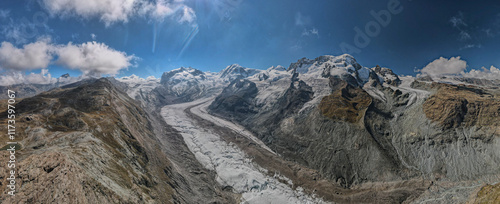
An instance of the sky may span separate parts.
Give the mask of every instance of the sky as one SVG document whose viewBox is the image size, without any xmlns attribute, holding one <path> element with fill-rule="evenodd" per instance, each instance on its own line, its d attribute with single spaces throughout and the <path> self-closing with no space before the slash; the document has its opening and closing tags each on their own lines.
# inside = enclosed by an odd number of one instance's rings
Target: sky
<svg viewBox="0 0 500 204">
<path fill-rule="evenodd" d="M 134 74 L 144 78 L 151 76 L 160 77 L 162 73 L 182 66 L 217 72 L 229 65 L 236 63 L 246 67 L 262 69 L 277 65 L 287 66 L 303 57 L 314 58 L 323 55 L 339 55 L 346 53 L 352 54 L 362 66 L 371 67 L 378 65 L 393 69 L 396 73 L 406 75 L 429 74 L 479 74 L 496 72 L 500 66 L 500 1 L 488 1 L 372 0 L 218 0 L 5 0 L 0 2 L 0 78 L 3 82 L 41 78 L 47 81 L 66 73 L 75 76 L 83 75 L 120 77 Z"/>
</svg>

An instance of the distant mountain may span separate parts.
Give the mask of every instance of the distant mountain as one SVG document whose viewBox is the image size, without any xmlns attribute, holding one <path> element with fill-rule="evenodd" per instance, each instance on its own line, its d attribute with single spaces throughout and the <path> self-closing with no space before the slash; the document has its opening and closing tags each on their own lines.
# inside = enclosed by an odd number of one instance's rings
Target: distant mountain
<svg viewBox="0 0 500 204">
<path fill-rule="evenodd" d="M 379 182 L 398 181 L 413 178 L 428 178 L 432 180 L 460 181 L 464 182 L 499 175 L 500 171 L 500 157 L 495 145 L 499 137 L 500 93 L 495 81 L 478 79 L 462 78 L 440 83 L 399 76 L 389 69 L 378 66 L 370 69 L 363 67 L 350 55 L 322 56 L 315 59 L 301 59 L 291 65 L 286 71 L 281 69 L 264 71 L 254 76 L 234 81 L 225 88 L 208 108 L 212 114 L 237 122 L 253 132 L 266 144 L 284 157 L 319 171 L 324 175 L 348 188 L 366 182 Z"/>
<path fill-rule="evenodd" d="M 246 68 L 241 66 L 237 64 L 235 64 L 228 66 L 219 72 L 220 77 L 223 81 L 228 82 L 230 82 L 236 79 L 241 79 L 245 78 L 250 77 L 261 72 L 261 70 L 254 69 L 250 68 Z"/>
<path fill-rule="evenodd" d="M 17 84 L 6 86 L 0 86 L 0 92 L 5 93 L 7 93 L 7 90 L 11 90 L 16 91 L 17 96 L 18 98 L 22 98 L 34 96 L 45 91 L 51 90 L 51 89 L 62 86 L 67 84 L 76 82 L 81 80 L 84 78 L 79 77 L 73 78 L 72 76 L 71 78 L 69 74 L 65 74 L 58 78 L 57 78 L 55 83 L 41 84 Z M 6 99 L 8 98 L 7 94 L 0 94 L 0 99 Z"/>
</svg>

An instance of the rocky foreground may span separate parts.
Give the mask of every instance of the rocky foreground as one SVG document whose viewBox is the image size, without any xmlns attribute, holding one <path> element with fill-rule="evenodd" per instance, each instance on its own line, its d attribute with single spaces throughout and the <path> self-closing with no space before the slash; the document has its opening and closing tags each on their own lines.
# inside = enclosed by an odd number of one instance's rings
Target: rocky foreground
<svg viewBox="0 0 500 204">
<path fill-rule="evenodd" d="M 223 190 L 216 182 L 214 173 L 202 167 L 187 148 L 181 136 L 161 119 L 157 113 L 145 110 L 123 92 L 119 90 L 107 79 L 86 81 L 45 92 L 34 97 L 24 99 L 17 104 L 18 127 L 18 138 L 24 149 L 18 151 L 18 188 L 16 196 L 12 197 L 4 193 L 1 197 L 1 203 L 207 203 L 235 203 L 236 199 L 232 192 Z M 0 174 L 1 183 L 0 188 L 6 189 L 6 174 Z M 0 172 L 7 172 L 6 166 L 1 165 Z M 7 156 L 6 152 L 2 152 L 3 161 Z M 1 118 L 6 118 L 3 111 Z"/>
</svg>

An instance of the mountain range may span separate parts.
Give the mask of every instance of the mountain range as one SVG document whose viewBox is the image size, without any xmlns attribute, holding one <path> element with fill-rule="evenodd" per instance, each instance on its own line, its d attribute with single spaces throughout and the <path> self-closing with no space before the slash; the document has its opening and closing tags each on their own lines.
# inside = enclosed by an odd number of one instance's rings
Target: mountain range
<svg viewBox="0 0 500 204">
<path fill-rule="evenodd" d="M 474 78 L 421 76 L 417 77 L 396 75 L 391 69 L 378 66 L 371 68 L 363 67 L 351 55 L 325 56 L 312 59 L 302 58 L 286 67 L 274 66 L 264 70 L 246 68 L 234 63 L 217 73 L 183 67 L 164 73 L 160 79 L 152 78 L 142 79 L 135 76 L 116 78 L 87 79 L 76 82 L 45 85 L 25 84 L 1 88 L 18 90 L 22 99 L 16 104 L 22 149 L 19 158 L 19 194 L 14 197 L 1 196 L 2 202 L 131 203 L 431 203 L 500 203 L 500 137 L 500 81 Z M 0 174 L 1 186 L 5 189 L 6 177 Z M 1 122 L 5 124 L 6 112 L 2 109 Z"/>
</svg>

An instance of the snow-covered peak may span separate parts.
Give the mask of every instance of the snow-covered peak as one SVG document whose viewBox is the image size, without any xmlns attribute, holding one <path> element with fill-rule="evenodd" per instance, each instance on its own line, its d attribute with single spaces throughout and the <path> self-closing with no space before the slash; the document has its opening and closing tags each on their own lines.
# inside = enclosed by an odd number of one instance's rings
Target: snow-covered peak
<svg viewBox="0 0 500 204">
<path fill-rule="evenodd" d="M 276 65 L 278 66 L 272 66 L 266 70 L 269 71 L 275 71 L 273 70 L 278 71 L 286 71 L 286 68 L 280 65 Z"/>
<path fill-rule="evenodd" d="M 220 72 L 220 78 L 225 81 L 228 82 L 232 81 L 236 79 L 240 79 L 250 77 L 262 71 L 260 70 L 250 68 L 246 68 L 241 66 L 237 64 L 233 64 L 229 66 L 228 66 Z"/>
<path fill-rule="evenodd" d="M 326 77 L 347 74 L 353 74 L 358 70 L 362 68 L 351 55 L 346 54 L 337 56 L 326 55 L 318 57 L 313 60 L 305 58 L 300 59 L 297 63 L 292 63 L 288 69 L 290 71 L 293 73 L 298 73 L 304 75 L 309 75 L 315 77 Z"/>
<path fill-rule="evenodd" d="M 168 72 L 166 72 L 162 75 L 160 83 L 166 85 L 171 84 L 175 84 L 179 83 L 183 81 L 203 81 L 207 79 L 205 73 L 197 69 L 192 68 L 190 67 L 186 68 L 184 67 L 180 67 L 182 68 L 175 69 Z"/>
<path fill-rule="evenodd" d="M 153 76 L 150 76 L 146 78 L 142 78 L 134 74 L 133 74 L 129 76 L 125 76 L 120 78 L 116 78 L 118 81 L 129 84 L 136 85 L 134 84 L 139 84 L 151 82 L 159 83 L 159 79 Z"/>
<path fill-rule="evenodd" d="M 390 69 L 388 68 L 377 66 L 370 69 L 375 72 L 379 77 L 380 82 L 383 82 L 391 85 L 398 86 L 401 82 L 400 78 Z"/>
<path fill-rule="evenodd" d="M 298 77 L 303 80 L 312 79 L 328 78 L 332 76 L 340 78 L 356 86 L 366 81 L 370 71 L 368 70 L 361 70 L 363 67 L 357 63 L 355 59 L 351 55 L 345 54 L 344 55 L 336 56 L 326 55 L 318 57 L 313 60 L 305 58 L 300 59 L 296 63 L 292 63 L 287 70 L 293 74 L 298 74 Z M 358 73 L 359 69 L 362 74 Z"/>
<path fill-rule="evenodd" d="M 142 78 L 136 75 L 132 74 L 131 76 L 126 76 L 119 78 L 115 79 L 123 83 L 127 84 L 128 88 L 126 90 L 127 94 L 132 98 L 137 99 L 142 97 L 140 93 L 148 93 L 152 90 L 160 85 L 160 79 L 157 78 L 153 76 L 150 76 L 146 78 Z"/>
<path fill-rule="evenodd" d="M 268 82 L 277 81 L 283 78 L 291 78 L 291 73 L 287 71 L 286 72 L 286 68 L 280 65 L 276 66 L 272 66 L 266 70 L 261 70 L 256 74 L 247 78 L 254 82 L 259 81 L 264 81 Z"/>
</svg>

